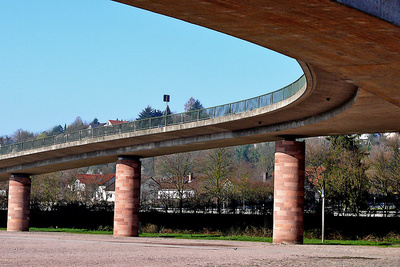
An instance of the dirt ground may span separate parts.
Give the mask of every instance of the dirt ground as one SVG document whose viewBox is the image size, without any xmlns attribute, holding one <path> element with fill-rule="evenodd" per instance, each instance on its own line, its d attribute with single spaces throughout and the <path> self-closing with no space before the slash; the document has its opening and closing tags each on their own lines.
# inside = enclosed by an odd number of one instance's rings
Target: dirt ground
<svg viewBox="0 0 400 267">
<path fill-rule="evenodd" d="M 57 233 L 19 232 L 12 232 L 0 231 L 0 266 L 400 266 L 400 248 L 363 247 L 359 246 L 307 245 L 275 245 L 267 243 L 227 241 L 181 240 L 165 238 L 116 238 L 109 236 Z"/>
</svg>

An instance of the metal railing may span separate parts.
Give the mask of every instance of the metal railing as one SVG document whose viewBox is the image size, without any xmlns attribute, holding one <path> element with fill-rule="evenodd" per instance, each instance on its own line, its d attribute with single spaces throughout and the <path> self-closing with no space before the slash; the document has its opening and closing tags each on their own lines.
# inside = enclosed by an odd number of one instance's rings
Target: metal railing
<svg viewBox="0 0 400 267">
<path fill-rule="evenodd" d="M 214 107 L 190 111 L 166 116 L 156 117 L 119 124 L 111 126 L 105 126 L 89 129 L 85 129 L 69 133 L 64 133 L 59 135 L 51 136 L 44 138 L 26 141 L 14 144 L 2 146 L 0 148 L 0 155 L 23 151 L 38 148 L 76 141 L 112 135 L 161 127 L 180 124 L 221 117 L 244 112 L 271 105 L 287 99 L 297 93 L 306 83 L 306 79 L 304 75 L 291 84 L 279 90 L 253 98 Z"/>
</svg>

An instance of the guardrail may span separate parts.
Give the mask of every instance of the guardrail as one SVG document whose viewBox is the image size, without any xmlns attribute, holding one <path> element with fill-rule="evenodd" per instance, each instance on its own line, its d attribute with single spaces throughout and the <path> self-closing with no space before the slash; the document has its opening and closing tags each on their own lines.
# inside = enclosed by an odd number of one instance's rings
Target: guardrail
<svg viewBox="0 0 400 267">
<path fill-rule="evenodd" d="M 306 83 L 306 79 L 304 75 L 291 84 L 283 88 L 273 92 L 256 97 L 236 102 L 214 107 L 190 111 L 166 116 L 156 117 L 119 124 L 111 126 L 104 126 L 91 129 L 85 129 L 69 133 L 65 133 L 58 135 L 2 146 L 0 148 L 0 155 L 18 152 L 38 148 L 76 141 L 135 131 L 144 130 L 179 124 L 188 123 L 203 120 L 217 118 L 252 110 L 280 102 L 296 94 Z"/>
</svg>

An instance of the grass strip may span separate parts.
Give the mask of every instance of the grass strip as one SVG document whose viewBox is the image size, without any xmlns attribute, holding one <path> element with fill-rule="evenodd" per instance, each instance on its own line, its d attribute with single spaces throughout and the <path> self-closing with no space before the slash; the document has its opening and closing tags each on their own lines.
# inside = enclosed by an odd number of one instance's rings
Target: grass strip
<svg viewBox="0 0 400 267">
<path fill-rule="evenodd" d="M 113 231 L 105 231 L 91 230 L 85 229 L 65 228 L 41 228 L 31 227 L 30 226 L 29 231 L 36 232 L 59 232 L 68 233 L 87 234 L 93 234 L 108 235 L 112 235 L 113 233 Z"/>
</svg>

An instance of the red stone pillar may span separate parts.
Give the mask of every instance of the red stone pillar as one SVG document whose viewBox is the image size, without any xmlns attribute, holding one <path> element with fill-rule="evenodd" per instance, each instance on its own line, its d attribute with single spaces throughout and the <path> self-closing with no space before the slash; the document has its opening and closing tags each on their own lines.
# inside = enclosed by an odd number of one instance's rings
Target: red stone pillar
<svg viewBox="0 0 400 267">
<path fill-rule="evenodd" d="M 139 218 L 140 196 L 141 166 L 140 158 L 134 157 L 120 157 L 117 162 L 116 168 L 115 191 L 114 227 L 114 231 L 113 233 L 115 237 L 130 236 L 138 236 L 139 232 Z"/>
<path fill-rule="evenodd" d="M 30 202 L 31 180 L 29 175 L 23 174 L 15 174 L 11 176 L 9 183 L 8 211 L 7 231 L 29 231 L 30 207 Z"/>
<path fill-rule="evenodd" d="M 273 243 L 282 243 L 303 244 L 303 224 L 304 202 L 304 184 L 305 162 L 305 143 L 293 141 L 277 141 L 275 144 L 275 164 L 274 187 L 274 214 L 273 237 Z"/>
</svg>

